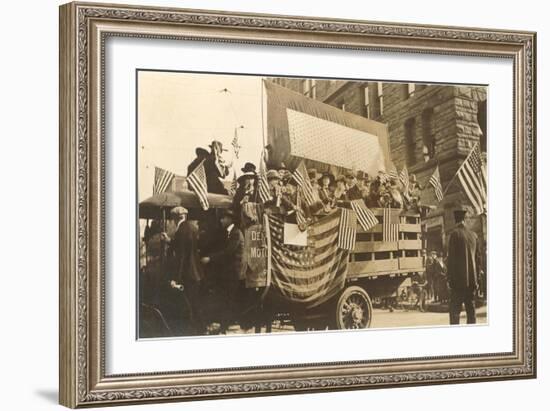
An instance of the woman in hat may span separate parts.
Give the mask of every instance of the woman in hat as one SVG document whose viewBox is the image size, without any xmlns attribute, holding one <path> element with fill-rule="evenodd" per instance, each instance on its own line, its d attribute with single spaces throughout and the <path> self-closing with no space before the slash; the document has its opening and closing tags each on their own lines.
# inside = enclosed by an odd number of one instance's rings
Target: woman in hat
<svg viewBox="0 0 550 411">
<path fill-rule="evenodd" d="M 334 191 L 333 200 L 333 205 L 342 205 L 347 202 L 349 202 L 349 199 L 347 195 L 346 179 L 344 175 L 341 175 L 336 178 L 336 187 Z"/>
<path fill-rule="evenodd" d="M 308 169 L 308 177 L 315 192 L 317 192 L 320 187 L 318 181 L 320 177 L 320 175 L 315 168 L 312 168 Z"/>
<path fill-rule="evenodd" d="M 369 188 L 369 192 L 368 196 L 366 200 L 366 203 L 369 208 L 378 207 L 380 206 L 379 199 L 380 201 L 381 190 L 382 184 L 379 178 L 378 177 L 372 181 Z"/>
<path fill-rule="evenodd" d="M 403 198 L 401 194 L 397 180 L 393 178 L 390 180 L 390 184 L 389 193 L 391 197 L 391 207 L 396 208 L 403 208 Z"/>
<path fill-rule="evenodd" d="M 234 212 L 236 224 L 241 227 L 244 221 L 242 218 L 243 211 L 247 208 L 245 204 L 251 202 L 253 203 L 257 201 L 256 195 L 257 191 L 257 179 L 256 168 L 254 164 L 247 162 L 241 170 L 244 173 L 237 179 L 238 187 L 233 198 L 233 206 L 232 208 Z"/>
<path fill-rule="evenodd" d="M 319 188 L 319 196 L 322 203 L 324 212 L 326 213 L 330 212 L 333 207 L 333 201 L 334 197 L 333 190 L 334 182 L 335 180 L 334 175 L 329 172 L 324 172 L 319 180 L 320 187 Z"/>
<path fill-rule="evenodd" d="M 281 181 L 283 185 L 286 185 L 289 179 L 291 179 L 292 175 L 290 171 L 287 169 L 285 164 L 283 163 L 281 163 L 281 164 L 277 171 L 278 171 Z"/>
</svg>

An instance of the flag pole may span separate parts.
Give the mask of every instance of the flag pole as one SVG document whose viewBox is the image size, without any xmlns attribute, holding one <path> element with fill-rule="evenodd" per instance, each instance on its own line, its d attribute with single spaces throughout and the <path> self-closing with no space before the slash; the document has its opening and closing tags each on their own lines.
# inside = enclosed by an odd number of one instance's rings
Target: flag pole
<svg viewBox="0 0 550 411">
<path fill-rule="evenodd" d="M 468 160 L 476 148 L 479 144 L 480 143 L 476 142 L 470 151 L 467 157 L 466 158 L 462 163 L 452 178 L 447 185 L 443 193 L 444 197 L 448 190 L 450 188 L 456 177 Z"/>
</svg>

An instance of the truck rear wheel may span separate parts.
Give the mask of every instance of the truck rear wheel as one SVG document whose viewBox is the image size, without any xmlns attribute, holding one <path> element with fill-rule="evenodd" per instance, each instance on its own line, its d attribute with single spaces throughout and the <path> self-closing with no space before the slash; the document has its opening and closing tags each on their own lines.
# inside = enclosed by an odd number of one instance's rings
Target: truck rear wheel
<svg viewBox="0 0 550 411">
<path fill-rule="evenodd" d="M 350 286 L 343 291 L 336 305 L 336 329 L 359 329 L 368 328 L 371 323 L 373 309 L 371 299 L 365 290 L 358 286 Z"/>
</svg>

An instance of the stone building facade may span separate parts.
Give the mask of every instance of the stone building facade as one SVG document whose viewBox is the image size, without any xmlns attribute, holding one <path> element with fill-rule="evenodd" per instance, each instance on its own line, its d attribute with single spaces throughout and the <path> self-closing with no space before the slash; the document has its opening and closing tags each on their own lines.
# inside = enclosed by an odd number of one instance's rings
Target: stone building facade
<svg viewBox="0 0 550 411">
<path fill-rule="evenodd" d="M 457 180 L 453 178 L 475 143 L 479 143 L 482 153 L 486 154 L 486 111 L 487 89 L 482 86 L 450 86 L 446 85 L 385 82 L 369 82 L 283 78 L 272 79 L 279 84 L 336 107 L 384 123 L 388 125 L 392 161 L 399 171 L 406 165 L 410 174 L 415 174 L 422 188 L 422 204 L 435 206 L 424 219 L 426 245 L 428 249 L 442 250 L 445 246 L 446 236 L 454 226 L 453 209 L 458 205 L 470 206 Z M 449 186 L 442 203 L 438 203 L 433 190 L 428 182 L 437 165 L 439 168 L 443 190 Z M 469 212 L 468 223 L 482 238 L 486 239 L 486 216 L 476 216 Z"/>
</svg>

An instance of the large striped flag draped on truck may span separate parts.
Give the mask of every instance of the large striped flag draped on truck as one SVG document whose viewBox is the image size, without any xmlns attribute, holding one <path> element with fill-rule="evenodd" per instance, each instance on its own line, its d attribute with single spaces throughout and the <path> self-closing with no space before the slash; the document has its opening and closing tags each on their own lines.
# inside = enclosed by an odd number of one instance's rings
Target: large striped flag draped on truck
<svg viewBox="0 0 550 411">
<path fill-rule="evenodd" d="M 338 247 L 341 210 L 335 210 L 334 212 L 320 219 L 308 227 L 308 247 L 284 244 L 284 221 L 281 216 L 273 214 L 269 215 L 269 227 L 271 247 L 271 283 L 285 299 L 298 303 L 302 303 L 307 307 L 313 307 L 326 301 L 336 294 L 343 288 L 347 274 L 349 251 Z"/>
</svg>

